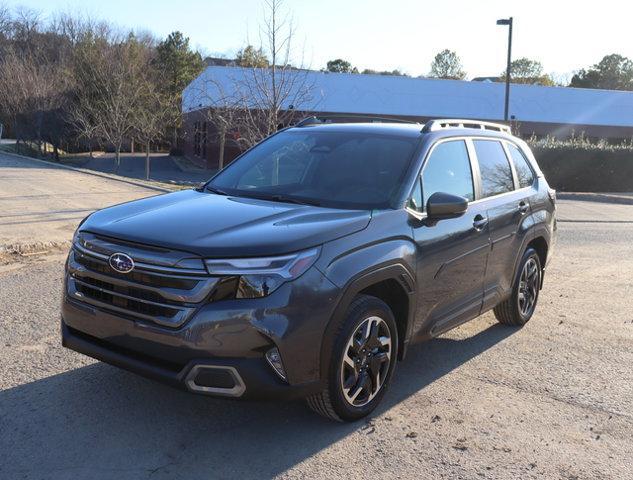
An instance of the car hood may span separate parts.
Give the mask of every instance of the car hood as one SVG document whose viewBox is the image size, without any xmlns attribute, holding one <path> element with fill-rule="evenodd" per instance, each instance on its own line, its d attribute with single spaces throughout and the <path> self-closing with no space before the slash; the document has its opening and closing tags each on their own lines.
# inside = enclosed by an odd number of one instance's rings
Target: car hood
<svg viewBox="0 0 633 480">
<path fill-rule="evenodd" d="M 190 252 L 205 257 L 257 256 L 282 254 L 319 245 L 363 229 L 368 225 L 371 215 L 369 211 L 343 210 L 300 205 L 240 197 L 224 196 L 192 190 L 178 192 L 152 197 L 110 207 L 93 213 L 81 226 L 81 230 L 122 240 Z"/>
</svg>

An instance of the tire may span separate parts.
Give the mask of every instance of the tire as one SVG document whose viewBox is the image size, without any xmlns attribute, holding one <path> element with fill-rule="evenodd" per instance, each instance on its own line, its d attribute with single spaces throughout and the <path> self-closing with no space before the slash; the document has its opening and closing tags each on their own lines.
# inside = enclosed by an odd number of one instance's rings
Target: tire
<svg viewBox="0 0 633 480">
<path fill-rule="evenodd" d="M 532 316 L 536 308 L 541 284 L 542 270 L 539 257 L 536 251 L 531 247 L 526 250 L 521 259 L 513 285 L 512 292 L 509 298 L 495 307 L 494 312 L 496 319 L 502 324 L 514 326 L 521 326 L 528 322 Z"/>
<path fill-rule="evenodd" d="M 307 403 L 312 410 L 329 419 L 342 422 L 356 421 L 370 414 L 380 403 L 390 382 L 397 361 L 398 335 L 395 319 L 391 310 L 381 299 L 367 295 L 359 295 L 351 303 L 336 336 L 327 375 L 327 387 L 320 392 L 307 398 Z"/>
</svg>

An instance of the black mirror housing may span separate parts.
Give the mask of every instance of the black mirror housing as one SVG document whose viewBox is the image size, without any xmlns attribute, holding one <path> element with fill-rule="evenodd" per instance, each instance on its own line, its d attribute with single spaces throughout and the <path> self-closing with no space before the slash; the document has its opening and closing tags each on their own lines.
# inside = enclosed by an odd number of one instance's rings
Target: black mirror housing
<svg viewBox="0 0 633 480">
<path fill-rule="evenodd" d="M 429 197 L 427 201 L 426 208 L 428 218 L 433 219 L 442 219 L 458 217 L 464 214 L 468 207 L 468 200 L 463 197 L 443 192 L 436 192 Z"/>
</svg>

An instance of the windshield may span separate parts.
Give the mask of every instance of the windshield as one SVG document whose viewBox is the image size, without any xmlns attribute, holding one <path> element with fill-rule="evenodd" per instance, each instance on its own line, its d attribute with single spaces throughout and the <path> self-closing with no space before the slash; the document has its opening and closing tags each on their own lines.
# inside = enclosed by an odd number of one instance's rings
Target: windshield
<svg viewBox="0 0 633 480">
<path fill-rule="evenodd" d="M 208 185 L 209 189 L 234 195 L 302 203 L 308 203 L 335 208 L 361 209 L 386 208 L 398 188 L 410 162 L 417 143 L 418 138 L 370 133 L 317 131 L 306 129 L 281 132 L 253 148 L 213 178 Z"/>
</svg>

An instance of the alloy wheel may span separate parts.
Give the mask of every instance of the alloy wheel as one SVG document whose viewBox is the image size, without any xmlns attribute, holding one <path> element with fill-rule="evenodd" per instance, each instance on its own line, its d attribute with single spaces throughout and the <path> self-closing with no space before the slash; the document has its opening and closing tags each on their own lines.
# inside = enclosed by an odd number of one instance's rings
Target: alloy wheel
<svg viewBox="0 0 633 480">
<path fill-rule="evenodd" d="M 518 303 L 520 312 L 523 317 L 529 316 L 532 312 L 536 303 L 538 293 L 540 278 L 538 264 L 534 258 L 529 258 L 525 264 L 522 271 L 518 291 Z"/>
<path fill-rule="evenodd" d="M 341 369 L 341 385 L 344 398 L 352 406 L 361 407 L 367 404 L 378 394 L 383 386 L 390 368 L 392 349 L 391 333 L 387 323 L 381 318 L 374 315 L 364 320 L 353 332 L 348 342 L 343 354 Z"/>
</svg>

